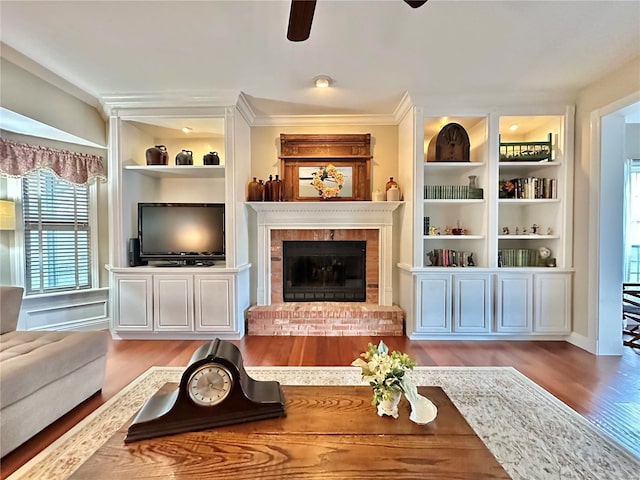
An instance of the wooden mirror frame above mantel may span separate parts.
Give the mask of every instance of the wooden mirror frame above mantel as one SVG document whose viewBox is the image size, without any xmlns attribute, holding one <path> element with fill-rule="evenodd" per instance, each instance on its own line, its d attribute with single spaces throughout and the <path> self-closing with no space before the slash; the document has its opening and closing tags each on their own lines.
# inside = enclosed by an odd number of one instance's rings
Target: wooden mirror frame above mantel
<svg viewBox="0 0 640 480">
<path fill-rule="evenodd" d="M 371 201 L 371 134 L 280 134 L 281 147 L 280 164 L 283 186 L 283 200 L 288 201 L 320 201 L 322 197 L 302 196 L 299 191 L 300 179 L 299 167 L 324 167 L 330 164 L 334 165 L 338 170 L 351 167 L 352 177 L 352 196 L 339 196 L 327 200 L 334 201 Z"/>
</svg>

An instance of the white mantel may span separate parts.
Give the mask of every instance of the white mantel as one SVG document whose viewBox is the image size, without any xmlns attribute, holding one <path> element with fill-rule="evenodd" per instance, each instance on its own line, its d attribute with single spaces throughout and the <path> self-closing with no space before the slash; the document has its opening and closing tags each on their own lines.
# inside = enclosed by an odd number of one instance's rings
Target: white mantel
<svg viewBox="0 0 640 480">
<path fill-rule="evenodd" d="M 257 297 L 258 305 L 269 305 L 271 301 L 270 268 L 271 230 L 290 229 L 379 229 L 379 305 L 392 305 L 393 293 L 392 281 L 393 223 L 393 212 L 405 202 L 378 202 L 364 201 L 358 202 L 330 201 L 312 202 L 246 202 L 246 205 L 257 212 L 258 258 L 258 274 Z"/>
</svg>

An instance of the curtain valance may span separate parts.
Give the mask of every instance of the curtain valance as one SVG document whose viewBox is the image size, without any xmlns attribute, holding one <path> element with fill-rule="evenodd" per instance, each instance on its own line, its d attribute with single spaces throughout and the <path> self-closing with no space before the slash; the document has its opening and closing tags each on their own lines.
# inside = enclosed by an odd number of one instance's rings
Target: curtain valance
<svg viewBox="0 0 640 480">
<path fill-rule="evenodd" d="M 94 155 L 80 153 L 46 147 L 29 145 L 0 138 L 0 174 L 12 177 L 22 177 L 36 170 L 46 168 L 51 170 L 62 179 L 75 184 L 89 184 L 96 181 L 105 182 L 107 179 L 102 157 Z"/>
</svg>

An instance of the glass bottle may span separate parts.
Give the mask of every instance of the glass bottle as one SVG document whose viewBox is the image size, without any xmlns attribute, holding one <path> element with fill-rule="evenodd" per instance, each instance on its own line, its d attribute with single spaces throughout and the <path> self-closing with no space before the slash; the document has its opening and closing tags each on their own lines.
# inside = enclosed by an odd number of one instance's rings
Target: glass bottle
<svg viewBox="0 0 640 480">
<path fill-rule="evenodd" d="M 398 186 L 397 182 L 394 181 L 394 177 L 390 177 L 389 181 L 386 184 L 385 192 L 388 191 L 394 184 L 397 188 Z"/>
<path fill-rule="evenodd" d="M 264 191 L 264 201 L 273 201 L 273 195 L 272 191 L 273 177 L 272 175 L 269 175 L 269 180 L 265 182 Z"/>
<path fill-rule="evenodd" d="M 248 201 L 252 202 L 259 201 L 261 200 L 260 195 L 260 189 L 259 184 L 256 177 L 253 177 L 253 179 L 248 185 Z"/>
<path fill-rule="evenodd" d="M 258 182 L 258 196 L 257 201 L 264 201 L 265 184 L 264 184 L 262 179 L 261 178 Z"/>
<path fill-rule="evenodd" d="M 282 201 L 282 182 L 279 178 L 279 174 L 275 174 L 275 179 L 271 185 L 272 195 L 272 200 L 278 202 Z"/>
</svg>

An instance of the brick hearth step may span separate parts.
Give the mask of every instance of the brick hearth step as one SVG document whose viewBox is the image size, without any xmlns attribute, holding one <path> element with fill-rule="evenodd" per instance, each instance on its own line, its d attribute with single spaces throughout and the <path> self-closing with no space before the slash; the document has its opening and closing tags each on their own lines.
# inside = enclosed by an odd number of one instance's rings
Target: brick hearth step
<svg viewBox="0 0 640 480">
<path fill-rule="evenodd" d="M 404 332 L 404 312 L 399 306 L 385 306 L 369 303 L 327 302 L 288 302 L 262 306 L 252 306 L 246 312 L 247 334 L 269 336 L 273 335 L 300 336 L 402 336 Z"/>
</svg>

